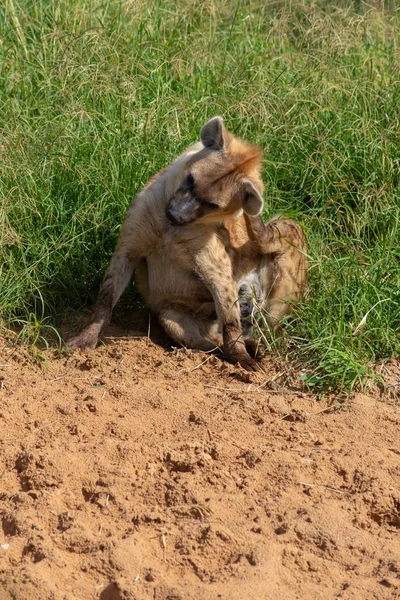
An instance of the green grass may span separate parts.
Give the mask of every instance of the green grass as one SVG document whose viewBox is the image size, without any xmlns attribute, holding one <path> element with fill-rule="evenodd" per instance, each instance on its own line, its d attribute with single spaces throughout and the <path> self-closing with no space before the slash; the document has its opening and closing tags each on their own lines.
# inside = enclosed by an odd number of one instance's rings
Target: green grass
<svg viewBox="0 0 400 600">
<path fill-rule="evenodd" d="M 291 352 L 307 367 L 306 381 L 321 388 L 351 390 L 368 375 L 374 362 L 400 353 L 400 295 L 400 76 L 400 11 L 394 2 L 377 3 L 312 1 L 194 1 L 6 0 L 0 11 L 0 315 L 5 323 L 52 317 L 88 306 L 95 298 L 106 265 L 113 250 L 120 225 L 130 200 L 154 172 L 163 167 L 194 139 L 205 120 L 220 113 L 231 130 L 265 147 L 265 218 L 281 211 L 298 218 L 307 233 L 311 259 L 309 293 L 289 331 Z M 356 328 L 368 312 L 365 324 Z"/>
</svg>

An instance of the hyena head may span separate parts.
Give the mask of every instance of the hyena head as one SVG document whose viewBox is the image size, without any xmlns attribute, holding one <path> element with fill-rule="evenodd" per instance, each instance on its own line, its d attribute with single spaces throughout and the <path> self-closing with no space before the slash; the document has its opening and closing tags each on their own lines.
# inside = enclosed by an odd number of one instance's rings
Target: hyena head
<svg viewBox="0 0 400 600">
<path fill-rule="evenodd" d="M 225 129 L 222 117 L 215 117 L 204 125 L 200 132 L 202 148 L 194 154 L 189 153 L 182 177 L 173 196 L 168 202 L 166 213 L 171 223 L 175 225 L 182 225 L 197 222 L 221 222 L 234 217 L 243 211 L 252 216 L 259 215 L 263 207 L 262 191 L 263 187 L 260 174 L 262 157 L 262 151 L 259 147 L 249 144 L 234 136 Z"/>
</svg>

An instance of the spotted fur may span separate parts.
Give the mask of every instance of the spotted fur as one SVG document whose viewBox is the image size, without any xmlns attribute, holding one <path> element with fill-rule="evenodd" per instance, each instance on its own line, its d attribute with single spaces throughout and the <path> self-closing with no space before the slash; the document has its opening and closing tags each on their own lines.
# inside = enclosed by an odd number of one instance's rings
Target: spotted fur
<svg viewBox="0 0 400 600">
<path fill-rule="evenodd" d="M 248 355 L 242 333 L 238 295 L 239 282 L 256 270 L 263 293 L 263 303 L 269 313 L 273 327 L 289 309 L 288 301 L 300 299 L 306 279 L 305 241 L 300 227 L 288 218 L 274 219 L 264 226 L 260 216 L 263 206 L 261 172 L 262 152 L 260 148 L 235 137 L 226 130 L 219 116 L 206 123 L 200 133 L 200 142 L 190 147 L 169 166 L 152 178 L 131 204 L 121 229 L 117 246 L 105 275 L 91 321 L 82 332 L 68 341 L 69 348 L 93 349 L 110 318 L 113 309 L 135 270 L 138 287 L 148 305 L 172 340 L 178 344 L 207 351 L 219 346 L 230 361 L 240 363 L 249 370 L 257 369 L 257 363 Z"/>
</svg>

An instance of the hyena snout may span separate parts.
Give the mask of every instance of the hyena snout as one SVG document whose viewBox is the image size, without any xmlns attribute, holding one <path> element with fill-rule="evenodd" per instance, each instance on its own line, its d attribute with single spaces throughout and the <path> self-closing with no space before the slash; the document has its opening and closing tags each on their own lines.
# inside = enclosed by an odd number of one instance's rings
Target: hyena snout
<svg viewBox="0 0 400 600">
<path fill-rule="evenodd" d="M 189 194 L 185 194 L 185 195 L 172 198 L 167 205 L 166 212 L 167 217 L 173 225 L 182 225 L 194 222 L 197 219 L 201 216 L 201 204 L 198 199 Z"/>
<path fill-rule="evenodd" d="M 253 309 L 253 304 L 250 300 L 246 299 L 239 301 L 240 307 L 240 315 L 241 319 L 247 319 L 252 315 Z"/>
<path fill-rule="evenodd" d="M 255 270 L 244 278 L 239 286 L 238 294 L 240 311 L 240 317 L 242 321 L 251 320 L 249 319 L 259 313 L 263 300 L 263 295 L 260 282 Z"/>
</svg>

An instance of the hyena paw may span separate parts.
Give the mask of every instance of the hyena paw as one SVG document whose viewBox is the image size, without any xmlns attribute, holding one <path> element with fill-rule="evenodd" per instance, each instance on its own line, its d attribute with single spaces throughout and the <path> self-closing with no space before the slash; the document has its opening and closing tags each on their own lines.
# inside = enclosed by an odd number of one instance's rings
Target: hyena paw
<svg viewBox="0 0 400 600">
<path fill-rule="evenodd" d="M 248 358 L 242 358 L 239 362 L 239 363 L 246 371 L 251 372 L 262 372 L 263 370 L 262 366 L 254 359 L 249 356 Z"/>
<path fill-rule="evenodd" d="M 249 355 L 247 351 L 243 349 L 242 351 L 231 352 L 230 359 L 234 364 L 238 364 L 243 367 L 246 371 L 253 372 L 259 372 L 263 370 L 259 363 L 253 358 Z"/>
<path fill-rule="evenodd" d="M 93 332 L 85 330 L 79 334 L 68 339 L 66 343 L 68 350 L 74 350 L 78 349 L 85 352 L 92 351 L 96 347 L 98 340 L 98 336 Z"/>
</svg>

